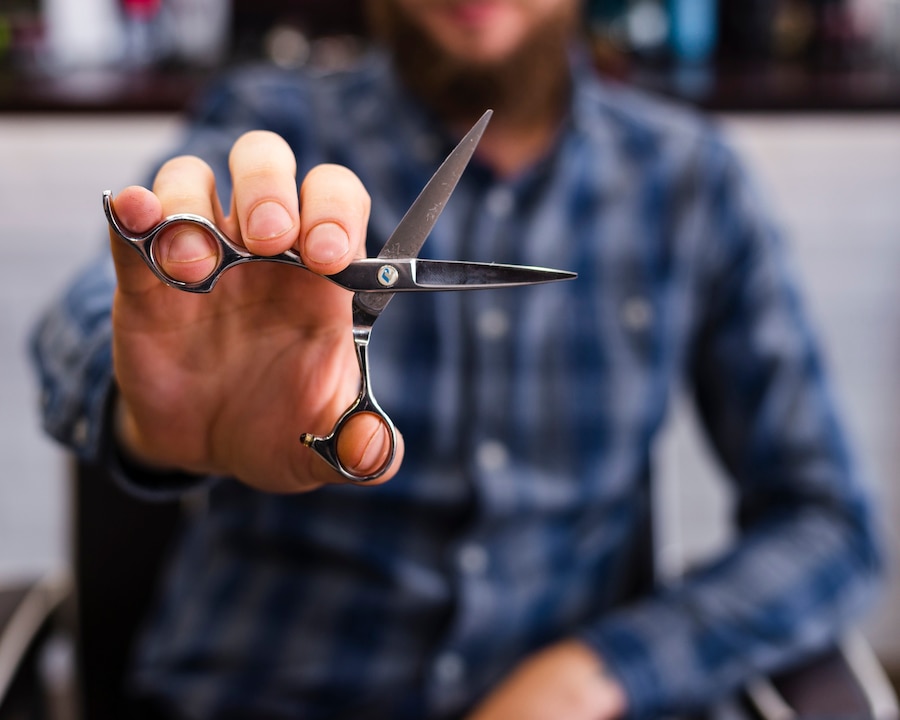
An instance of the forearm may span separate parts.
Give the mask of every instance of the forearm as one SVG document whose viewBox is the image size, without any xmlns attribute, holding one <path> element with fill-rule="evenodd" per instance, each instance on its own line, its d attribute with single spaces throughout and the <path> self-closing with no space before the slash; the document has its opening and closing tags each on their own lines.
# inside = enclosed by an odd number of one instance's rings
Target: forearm
<svg viewBox="0 0 900 720">
<path fill-rule="evenodd" d="M 762 674 L 829 643 L 847 622 L 856 617 L 869 598 L 878 563 L 865 522 L 827 509 L 810 508 L 774 517 L 747 532 L 734 551 L 715 563 L 689 574 L 682 582 L 598 622 L 580 636 L 605 659 L 611 673 L 621 681 L 631 703 L 634 717 L 690 712 L 737 688 L 754 675 Z"/>
<path fill-rule="evenodd" d="M 721 558 L 637 603 L 603 618 L 582 634 L 627 689 L 634 717 L 689 712 L 734 689 L 753 675 L 767 672 L 828 642 L 858 613 L 873 586 L 879 563 L 867 492 L 841 427 L 810 325 L 804 315 L 784 247 L 741 166 L 727 153 L 716 157 L 701 215 L 708 224 L 699 231 L 696 300 L 699 311 L 686 345 L 685 384 L 693 393 L 699 417 L 722 467 L 735 486 L 737 541 Z"/>
<path fill-rule="evenodd" d="M 96 460 L 101 446 L 106 401 L 112 383 L 111 328 L 110 311 L 114 282 L 112 268 L 107 259 L 99 258 L 94 264 L 77 277 L 68 290 L 49 307 L 37 325 L 31 339 L 31 352 L 40 385 L 42 422 L 48 434 L 86 460 Z"/>
</svg>

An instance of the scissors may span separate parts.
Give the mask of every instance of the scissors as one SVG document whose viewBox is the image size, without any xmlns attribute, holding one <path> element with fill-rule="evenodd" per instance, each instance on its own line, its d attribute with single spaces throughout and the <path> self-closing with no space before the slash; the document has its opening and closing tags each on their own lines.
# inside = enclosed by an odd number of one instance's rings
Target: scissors
<svg viewBox="0 0 900 720">
<path fill-rule="evenodd" d="M 392 421 L 379 405 L 371 392 L 368 353 L 372 327 L 395 293 L 409 291 L 465 290 L 526 285 L 576 278 L 575 273 L 545 268 L 491 263 L 427 260 L 416 257 L 465 169 L 491 116 L 490 109 L 482 116 L 441 165 L 412 204 L 376 257 L 356 260 L 341 272 L 323 277 L 353 292 L 352 311 L 352 334 L 361 378 L 360 393 L 337 421 L 329 434 L 324 436 L 302 433 L 300 442 L 311 449 L 346 479 L 357 482 L 373 481 L 385 473 L 396 455 L 397 431 Z M 224 272 L 235 265 L 252 262 L 272 262 L 292 265 L 309 271 L 293 249 L 273 256 L 256 256 L 232 241 L 207 218 L 188 213 L 170 215 L 144 234 L 134 236 L 121 225 L 112 207 L 110 190 L 103 193 L 103 207 L 110 226 L 117 236 L 136 250 L 159 279 L 170 286 L 188 292 L 209 293 Z M 165 229 L 178 224 L 197 225 L 218 243 L 217 265 L 206 278 L 195 282 L 180 281 L 167 274 L 155 252 L 156 240 Z M 337 452 L 337 439 L 349 421 L 361 412 L 375 415 L 389 431 L 389 447 L 386 459 L 374 472 L 359 475 L 343 464 Z"/>
</svg>

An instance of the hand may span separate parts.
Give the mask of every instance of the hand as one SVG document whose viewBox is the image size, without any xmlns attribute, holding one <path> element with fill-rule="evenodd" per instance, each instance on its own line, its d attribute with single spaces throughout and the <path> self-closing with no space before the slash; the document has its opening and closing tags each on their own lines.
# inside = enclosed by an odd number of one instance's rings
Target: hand
<svg viewBox="0 0 900 720">
<path fill-rule="evenodd" d="M 603 672 L 602 662 L 590 648 L 578 641 L 565 641 L 552 646 L 525 660 L 491 693 L 467 720 L 609 720 L 623 716 L 627 705 L 624 692 L 615 680 Z"/>
<path fill-rule="evenodd" d="M 308 271 L 273 263 L 250 263 L 227 270 L 210 294 L 193 294 L 168 287 L 156 278 L 135 251 L 111 235 L 112 254 L 119 282 L 113 305 L 113 365 L 119 392 L 117 435 L 124 450 L 148 465 L 232 476 L 260 489 L 281 492 L 308 490 L 329 482 L 345 482 L 299 440 L 300 433 L 326 434 L 358 393 L 360 379 L 351 333 L 351 293 Z M 370 198 L 353 173 L 335 165 L 316 166 L 303 180 L 298 204 L 295 157 L 285 141 L 271 133 L 255 131 L 240 137 L 228 158 L 235 192 L 227 217 L 218 203 L 212 170 L 198 158 L 178 157 L 163 165 L 151 190 L 129 187 L 114 199 L 115 212 L 130 232 L 143 233 L 170 213 L 191 212 L 210 218 L 234 241 L 261 255 L 272 255 L 294 247 L 309 268 L 324 275 L 341 271 L 352 259 L 363 256 Z M 215 245 L 202 232 L 175 226 L 158 238 L 157 248 L 167 273 L 179 280 L 194 281 L 207 277 L 215 261 Z M 346 426 L 337 448 L 344 464 L 363 474 L 376 470 L 388 456 L 388 433 L 376 418 L 362 415 Z M 396 471 L 403 453 L 399 442 L 395 461 L 380 481 L 388 480 Z"/>
</svg>

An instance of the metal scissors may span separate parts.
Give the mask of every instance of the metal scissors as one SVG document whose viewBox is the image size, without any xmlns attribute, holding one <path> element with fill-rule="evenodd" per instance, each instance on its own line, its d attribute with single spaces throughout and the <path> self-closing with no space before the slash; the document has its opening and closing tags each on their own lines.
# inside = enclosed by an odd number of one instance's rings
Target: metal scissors
<svg viewBox="0 0 900 720">
<path fill-rule="evenodd" d="M 491 111 L 487 111 L 443 162 L 406 213 L 376 257 L 356 260 L 341 272 L 323 277 L 354 292 L 352 304 L 352 334 L 361 378 L 360 393 L 325 437 L 303 432 L 300 441 L 315 452 L 343 477 L 356 482 L 371 481 L 383 475 L 394 459 L 398 432 L 392 421 L 379 405 L 371 392 L 368 355 L 368 345 L 373 325 L 396 292 L 411 291 L 464 290 L 525 285 L 576 278 L 575 273 L 545 268 L 487 263 L 427 260 L 416 257 L 465 169 L 490 118 Z M 294 250 L 271 256 L 257 256 L 230 240 L 209 220 L 201 216 L 187 213 L 170 215 L 141 236 L 132 234 L 121 225 L 112 207 L 110 190 L 103 193 L 103 207 L 110 226 L 116 235 L 136 250 L 160 280 L 172 287 L 189 292 L 209 293 L 221 275 L 232 266 L 250 262 L 272 262 L 288 264 L 308 270 Z M 168 226 L 186 223 L 197 225 L 215 239 L 219 246 L 218 261 L 210 275 L 197 282 L 187 283 L 168 276 L 155 253 L 155 241 Z M 375 415 L 389 431 L 389 448 L 386 460 L 373 473 L 358 475 L 343 464 L 337 453 L 337 439 L 348 422 L 361 412 Z"/>
</svg>

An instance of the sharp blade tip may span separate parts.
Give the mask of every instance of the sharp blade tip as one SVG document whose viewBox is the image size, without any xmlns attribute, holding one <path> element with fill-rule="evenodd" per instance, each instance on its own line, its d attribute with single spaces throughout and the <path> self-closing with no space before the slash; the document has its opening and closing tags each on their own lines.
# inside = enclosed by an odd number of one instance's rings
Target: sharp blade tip
<svg viewBox="0 0 900 720">
<path fill-rule="evenodd" d="M 492 117 L 493 111 L 492 109 L 488 109 L 473 126 L 467 134 L 467 137 L 475 141 L 479 141 L 487 126 L 489 121 Z"/>
<path fill-rule="evenodd" d="M 544 271 L 544 282 L 559 282 L 577 279 L 577 273 L 561 270 L 554 270 L 552 271 Z"/>
</svg>

